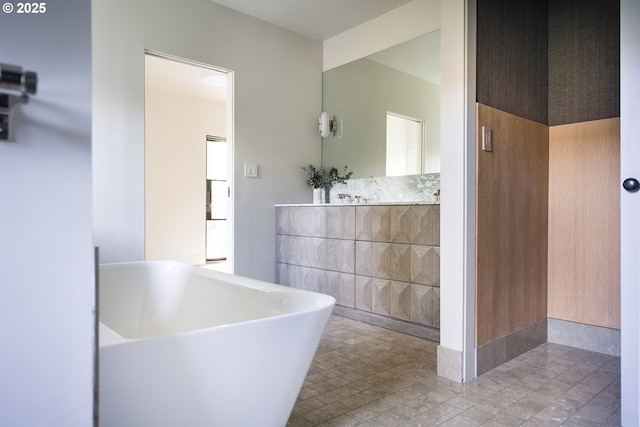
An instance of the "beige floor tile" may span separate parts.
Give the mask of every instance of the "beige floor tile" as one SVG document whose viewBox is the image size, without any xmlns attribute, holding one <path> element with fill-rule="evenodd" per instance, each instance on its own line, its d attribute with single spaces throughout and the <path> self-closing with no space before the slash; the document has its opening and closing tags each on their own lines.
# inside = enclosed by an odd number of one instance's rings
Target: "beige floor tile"
<svg viewBox="0 0 640 427">
<path fill-rule="evenodd" d="M 437 376 L 436 361 L 437 343 L 348 319 L 332 315 L 288 423 L 288 427 L 326 426 L 330 427 L 375 426 L 496 426 L 616 426 L 620 425 L 620 362 L 618 358 L 550 343 L 544 344 L 467 383 L 460 384 Z"/>
</svg>

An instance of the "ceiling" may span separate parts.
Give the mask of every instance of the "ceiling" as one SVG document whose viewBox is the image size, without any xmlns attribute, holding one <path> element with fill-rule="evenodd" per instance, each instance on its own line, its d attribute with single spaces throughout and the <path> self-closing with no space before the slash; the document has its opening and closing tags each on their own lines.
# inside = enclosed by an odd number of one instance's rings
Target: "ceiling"
<svg viewBox="0 0 640 427">
<path fill-rule="evenodd" d="M 319 41 L 324 41 L 337 35 L 349 29 L 386 13 L 411 1 L 412 0 L 210 0 L 216 3 L 298 33 Z"/>
<path fill-rule="evenodd" d="M 216 3 L 320 41 L 326 40 L 347 30 L 386 13 L 411 1 L 412 0 L 210 0 Z M 147 55 L 146 72 L 145 78 L 147 87 L 169 92 L 205 99 L 216 102 L 226 102 L 226 89 L 209 86 L 202 83 L 202 68 L 195 65 L 158 57 L 153 55 Z M 382 58 L 377 58 L 381 63 L 386 61 Z"/>
</svg>

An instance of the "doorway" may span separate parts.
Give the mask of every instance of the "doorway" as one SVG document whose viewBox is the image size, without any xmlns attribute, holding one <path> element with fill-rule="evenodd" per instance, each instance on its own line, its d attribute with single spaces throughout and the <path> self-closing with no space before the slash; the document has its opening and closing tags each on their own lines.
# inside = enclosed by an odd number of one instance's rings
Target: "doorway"
<svg viewBox="0 0 640 427">
<path fill-rule="evenodd" d="M 206 264 L 214 264 L 209 267 L 223 271 L 228 257 L 228 234 L 227 230 L 228 202 L 230 195 L 227 170 L 228 148 L 226 137 L 212 136 L 208 135 L 206 139 L 206 157 L 207 161 L 206 172 L 207 195 L 206 210 Z"/>
<path fill-rule="evenodd" d="M 211 260 L 218 262 L 216 268 L 233 273 L 232 178 L 233 129 L 232 110 L 232 72 L 209 65 L 148 51 L 145 56 L 145 259 L 170 259 L 183 261 L 195 265 L 206 265 Z M 224 226 L 215 227 L 223 233 L 213 233 L 221 238 L 209 239 L 207 231 L 210 214 L 224 220 Z M 208 151 L 219 151 L 219 144 L 224 144 L 224 149 L 215 156 L 216 162 L 208 161 Z M 219 202 L 220 184 L 224 185 L 225 203 Z M 216 202 L 214 211 L 209 203 L 214 192 Z"/>
</svg>

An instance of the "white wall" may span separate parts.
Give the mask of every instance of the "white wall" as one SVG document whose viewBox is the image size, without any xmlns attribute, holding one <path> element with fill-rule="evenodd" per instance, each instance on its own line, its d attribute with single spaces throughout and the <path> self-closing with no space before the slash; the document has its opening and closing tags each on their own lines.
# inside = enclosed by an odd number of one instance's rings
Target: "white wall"
<svg viewBox="0 0 640 427">
<path fill-rule="evenodd" d="M 475 0 L 442 0 L 441 62 L 442 66 L 441 103 L 441 223 L 441 340 L 438 353 L 438 374 L 456 381 L 468 381 L 476 376 L 475 339 L 475 127 Z M 440 356 L 447 356 L 447 360 Z"/>
<path fill-rule="evenodd" d="M 322 66 L 322 43 L 238 13 L 207 0 L 144 0 L 132 2 L 125 0 L 93 0 L 93 61 L 94 95 L 93 112 L 95 241 L 101 248 L 103 262 L 144 259 L 144 48 L 221 67 L 235 72 L 235 149 L 234 158 L 235 214 L 235 273 L 267 280 L 275 280 L 275 203 L 297 203 L 311 201 L 311 192 L 305 184 L 301 165 L 320 162 L 321 142 L 317 130 L 317 116 L 321 110 Z M 246 162 L 259 163 L 260 179 L 244 178 L 242 165 Z"/>
<path fill-rule="evenodd" d="M 174 259 L 197 265 L 205 264 L 205 253 L 206 209 L 205 203 L 206 183 L 206 135 L 226 136 L 226 105 L 199 98 L 189 97 L 147 88 L 145 97 L 146 107 L 145 124 L 145 259 Z"/>
<path fill-rule="evenodd" d="M 38 91 L 26 105 L 16 107 L 15 142 L 0 142 L 0 377 L 0 426 L 87 426 L 92 425 L 94 328 L 94 265 L 91 217 L 91 117 L 90 4 L 81 0 L 48 3 L 47 13 L 39 15 L 0 14 L 0 62 L 17 65 L 38 73 Z"/>
</svg>

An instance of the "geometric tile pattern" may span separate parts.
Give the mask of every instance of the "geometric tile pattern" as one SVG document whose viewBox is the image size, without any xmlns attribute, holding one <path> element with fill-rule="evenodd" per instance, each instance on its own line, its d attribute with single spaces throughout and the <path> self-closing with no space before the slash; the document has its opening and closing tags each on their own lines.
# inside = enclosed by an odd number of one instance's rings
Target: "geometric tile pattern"
<svg viewBox="0 0 640 427">
<path fill-rule="evenodd" d="M 440 244 L 440 235 L 439 231 L 440 227 L 440 207 L 432 205 L 411 206 L 411 243 L 426 245 L 439 246 Z"/>
<path fill-rule="evenodd" d="M 359 241 L 373 241 L 373 221 L 374 211 L 373 207 L 368 207 L 368 209 L 355 209 L 355 239 Z"/>
<path fill-rule="evenodd" d="M 439 246 L 440 238 L 439 234 L 440 222 L 440 205 L 396 205 L 384 206 L 355 206 L 355 238 L 358 240 L 399 243 L 411 243 L 424 245 Z"/>
<path fill-rule="evenodd" d="M 419 245 L 409 245 L 375 242 L 355 241 L 355 256 L 356 260 L 355 270 L 356 274 L 386 279 L 416 283 L 434 286 L 439 286 L 440 254 L 439 247 Z"/>
<path fill-rule="evenodd" d="M 411 243 L 411 207 L 407 205 L 403 206 L 390 206 L 390 241 L 394 243 Z"/>
<path fill-rule="evenodd" d="M 411 284 L 404 282 L 390 281 L 390 315 L 394 318 L 409 321 L 411 314 Z"/>
<path fill-rule="evenodd" d="M 411 274 L 409 279 L 412 283 L 416 283 L 424 285 L 439 286 L 440 274 L 440 252 L 439 247 L 430 246 L 412 245 L 410 254 L 411 258 L 410 262 Z"/>
<path fill-rule="evenodd" d="M 372 308 L 372 312 L 382 315 L 391 316 L 391 281 L 377 278 L 371 278 Z"/>
<path fill-rule="evenodd" d="M 355 268 L 355 273 L 359 275 L 366 276 L 374 276 L 373 271 L 373 254 L 372 250 L 373 246 L 373 242 L 365 241 L 361 241 L 357 240 L 355 243 L 355 259 L 356 263 Z"/>
<path fill-rule="evenodd" d="M 354 273 L 355 257 L 355 246 L 352 240 L 329 239 L 293 236 L 276 236 L 277 242 L 276 258 L 277 262 L 324 269 L 341 272 L 350 273 Z"/>
<path fill-rule="evenodd" d="M 337 206 L 322 205 L 318 206 L 277 207 L 276 211 L 276 234 L 281 235 L 303 236 L 310 237 L 323 237 L 341 239 L 354 239 L 355 221 L 355 212 L 352 207 L 344 206 Z"/>
<path fill-rule="evenodd" d="M 372 312 L 373 307 L 372 304 L 372 277 L 356 275 L 355 278 L 355 308 L 363 311 Z"/>
<path fill-rule="evenodd" d="M 435 328 L 440 328 L 440 287 L 433 287 L 433 301 L 432 326 Z"/>
<path fill-rule="evenodd" d="M 433 316 L 433 298 L 434 288 L 430 286 L 425 286 L 413 284 L 411 286 L 410 311 L 410 317 L 413 322 L 430 326 L 433 326 L 434 321 Z"/>
<path fill-rule="evenodd" d="M 470 381 L 460 384 L 437 376 L 436 361 L 437 343 L 334 315 L 330 319 L 287 424 L 291 427 L 332 426 L 529 426 L 617 426 L 621 425 L 620 404 L 620 358 L 551 343 L 545 343 Z"/>
<path fill-rule="evenodd" d="M 391 278 L 391 245 L 388 243 L 373 242 L 371 246 L 372 268 L 372 276 L 376 278 L 389 279 Z"/>
<path fill-rule="evenodd" d="M 439 328 L 439 288 L 435 287 L 363 276 L 356 276 L 355 308 L 366 311 L 435 328 Z"/>
<path fill-rule="evenodd" d="M 394 280 L 406 282 L 410 282 L 411 272 L 411 246 L 404 244 L 390 244 L 390 266 L 389 277 Z"/>
<path fill-rule="evenodd" d="M 391 239 L 391 212 L 392 210 L 390 206 L 373 206 L 371 209 L 373 213 L 372 218 L 372 223 L 371 240 L 374 241 L 389 242 Z M 357 210 L 360 207 L 356 207 Z"/>
<path fill-rule="evenodd" d="M 356 298 L 356 276 L 351 274 L 290 264 L 277 263 L 277 282 L 283 285 L 305 290 L 327 294 L 333 296 L 338 304 L 343 306 L 355 308 Z"/>
<path fill-rule="evenodd" d="M 325 293 L 335 297 L 339 305 L 439 329 L 440 250 L 439 245 L 439 205 L 374 205 L 342 206 L 320 205 L 307 206 L 277 207 L 277 246 L 276 250 L 278 282 L 290 286 Z"/>
</svg>

